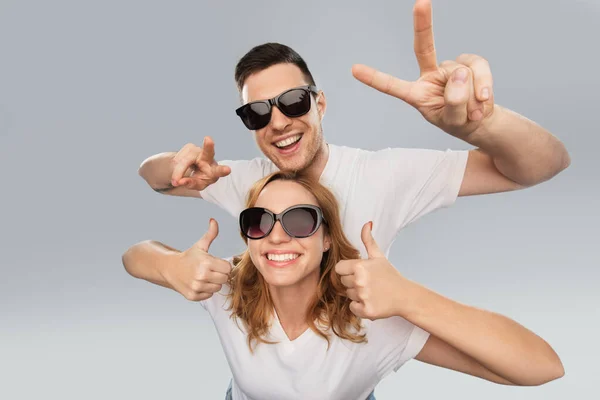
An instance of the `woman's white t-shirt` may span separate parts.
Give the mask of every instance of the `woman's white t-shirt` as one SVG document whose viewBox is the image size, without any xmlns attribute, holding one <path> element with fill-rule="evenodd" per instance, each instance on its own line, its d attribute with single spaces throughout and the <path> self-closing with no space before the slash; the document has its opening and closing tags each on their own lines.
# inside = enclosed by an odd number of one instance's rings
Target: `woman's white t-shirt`
<svg viewBox="0 0 600 400">
<path fill-rule="evenodd" d="M 209 313 L 214 323 L 233 376 L 232 397 L 236 400 L 296 399 L 301 400 L 364 400 L 380 381 L 392 371 L 396 370 L 419 353 L 429 336 L 427 332 L 400 317 L 394 317 L 372 321 L 362 319 L 363 331 L 367 336 L 367 343 L 354 343 L 331 334 L 329 350 L 325 339 L 308 329 L 296 339 L 289 341 L 275 313 L 267 339 L 279 342 L 275 344 L 259 343 L 251 354 L 248 344 L 246 331 L 242 321 L 231 318 L 231 311 L 224 310 L 229 303 L 226 299 L 229 287 L 225 284 L 221 291 L 200 303 Z"/>
</svg>

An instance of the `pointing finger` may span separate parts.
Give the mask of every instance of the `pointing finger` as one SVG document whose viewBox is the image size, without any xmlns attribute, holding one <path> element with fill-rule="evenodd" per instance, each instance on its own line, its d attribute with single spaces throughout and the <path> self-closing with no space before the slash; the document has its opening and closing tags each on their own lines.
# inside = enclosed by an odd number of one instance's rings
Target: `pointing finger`
<svg viewBox="0 0 600 400">
<path fill-rule="evenodd" d="M 413 106 L 415 106 L 415 101 L 411 95 L 411 90 L 413 86 L 413 82 L 405 81 L 388 74 L 379 71 L 371 67 L 360 64 L 355 64 L 352 69 L 352 73 L 355 78 L 361 82 L 379 91 L 396 97 L 404 101 Z"/>
</svg>

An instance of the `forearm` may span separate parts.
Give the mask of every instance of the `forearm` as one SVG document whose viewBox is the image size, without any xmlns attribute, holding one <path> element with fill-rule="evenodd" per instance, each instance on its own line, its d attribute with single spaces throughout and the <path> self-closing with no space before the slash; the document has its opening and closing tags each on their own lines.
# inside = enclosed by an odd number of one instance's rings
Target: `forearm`
<svg viewBox="0 0 600 400">
<path fill-rule="evenodd" d="M 172 189 L 173 187 L 171 181 L 174 167 L 172 161 L 174 157 L 177 153 L 173 152 L 164 152 L 152 156 L 143 161 L 139 168 L 138 173 L 153 189 L 158 191 Z M 190 167 L 183 176 L 191 176 L 192 170 Z"/>
<path fill-rule="evenodd" d="M 534 122 L 506 108 L 495 104 L 493 114 L 474 132 L 468 136 L 465 140 L 491 156 L 497 169 L 509 179 L 523 186 L 531 186 L 548 180 L 569 166 L 570 158 L 564 144 L 549 132 Z"/>
<path fill-rule="evenodd" d="M 148 281 L 167 288 L 174 289 L 165 278 L 164 270 L 171 264 L 174 255 L 181 252 L 159 242 L 149 240 L 136 244 L 131 247 L 123 254 L 122 259 L 123 264 L 127 272 L 134 277 Z"/>
<path fill-rule="evenodd" d="M 517 385 L 538 385 L 563 375 L 563 368 L 560 360 L 555 352 L 544 340 L 516 322 L 499 314 L 464 305 L 449 299 L 411 281 L 406 281 L 399 292 L 403 296 L 395 301 L 402 306 L 397 314 L 471 357 L 493 373 Z"/>
</svg>

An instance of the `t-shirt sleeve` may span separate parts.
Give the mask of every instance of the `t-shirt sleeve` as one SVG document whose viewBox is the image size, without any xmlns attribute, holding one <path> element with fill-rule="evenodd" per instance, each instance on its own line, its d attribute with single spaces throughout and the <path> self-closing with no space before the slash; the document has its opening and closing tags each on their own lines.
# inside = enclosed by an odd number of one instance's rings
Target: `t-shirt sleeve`
<svg viewBox="0 0 600 400">
<path fill-rule="evenodd" d="M 393 371 L 395 372 L 403 365 L 410 360 L 416 357 L 427 341 L 430 335 L 428 332 L 413 324 L 401 317 L 392 317 L 374 321 L 367 336 L 369 342 L 373 341 L 376 348 L 375 353 L 377 358 L 376 365 L 378 376 L 382 379 Z"/>
<path fill-rule="evenodd" d="M 260 179 L 276 170 L 272 163 L 260 158 L 256 158 L 251 160 L 231 160 L 219 161 L 219 165 L 226 165 L 231 168 L 231 172 L 228 176 L 221 178 L 204 190 L 200 192 L 201 197 L 207 201 L 217 205 L 235 217 L 245 208 L 247 194 L 249 189 Z"/>
<path fill-rule="evenodd" d="M 392 224 L 389 228 L 395 235 L 399 230 L 423 216 L 438 209 L 452 205 L 456 201 L 462 183 L 468 157 L 468 150 L 442 150 L 394 148 L 389 148 L 384 150 L 363 153 L 359 171 L 363 188 L 381 194 L 381 198 L 374 201 L 377 212 L 383 214 L 375 217 L 387 224 Z"/>
</svg>

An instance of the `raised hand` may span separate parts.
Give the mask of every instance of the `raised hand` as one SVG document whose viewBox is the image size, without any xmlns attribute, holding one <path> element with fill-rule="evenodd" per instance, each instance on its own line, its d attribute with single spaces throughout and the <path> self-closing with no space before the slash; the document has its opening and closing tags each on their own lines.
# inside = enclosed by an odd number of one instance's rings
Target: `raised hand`
<svg viewBox="0 0 600 400">
<path fill-rule="evenodd" d="M 426 120 L 453 136 L 463 139 L 480 127 L 483 121 L 492 116 L 494 105 L 492 86 L 493 82 L 490 66 L 484 58 L 471 54 L 463 54 L 453 61 L 445 61 L 438 65 L 435 50 L 432 21 L 432 8 L 430 0 L 417 0 L 413 8 L 414 30 L 414 49 L 420 70 L 420 78 L 415 81 L 406 81 L 361 64 L 353 65 L 352 72 L 354 77 L 363 83 L 389 95 L 399 98 L 417 109 Z"/>
<path fill-rule="evenodd" d="M 214 159 L 215 154 L 214 147 L 214 143 L 210 137 L 204 137 L 203 146 L 199 147 L 190 143 L 186 145 L 176 154 L 172 160 L 173 169 L 171 183 L 175 187 L 180 186 L 184 186 L 189 189 L 202 190 L 214 183 L 220 178 L 229 175 L 232 170 L 227 166 L 220 166 Z M 188 177 L 184 177 L 188 168 L 192 168 L 192 175 Z"/>
<path fill-rule="evenodd" d="M 342 284 L 346 287 L 347 297 L 351 298 L 350 310 L 359 317 L 372 320 L 389 317 L 396 314 L 398 306 L 395 302 L 398 292 L 402 288 L 403 276 L 390 264 L 372 236 L 372 223 L 367 223 L 362 227 L 361 238 L 367 251 L 368 259 L 343 260 L 336 264 L 335 272 L 340 275 Z"/>
<path fill-rule="evenodd" d="M 198 301 L 208 299 L 215 293 L 221 290 L 223 284 L 227 283 L 231 269 L 231 264 L 225 260 L 214 257 L 207 253 L 211 244 L 218 235 L 218 225 L 215 219 L 211 219 L 209 225 L 209 229 L 202 238 L 187 250 L 177 255 L 176 261 L 164 272 L 165 278 L 173 288 L 187 299 L 193 301 Z"/>
</svg>

